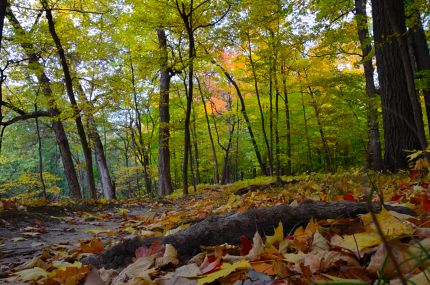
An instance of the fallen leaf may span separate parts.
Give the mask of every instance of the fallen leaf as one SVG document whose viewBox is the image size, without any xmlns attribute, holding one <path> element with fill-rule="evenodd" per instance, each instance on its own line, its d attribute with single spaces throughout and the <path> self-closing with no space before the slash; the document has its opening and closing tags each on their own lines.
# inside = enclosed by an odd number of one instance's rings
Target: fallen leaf
<svg viewBox="0 0 430 285">
<path fill-rule="evenodd" d="M 278 226 L 274 231 L 274 235 L 272 236 L 266 236 L 266 247 L 270 247 L 271 245 L 278 246 L 280 242 L 284 239 L 283 226 L 281 221 L 280 220 Z"/>
<path fill-rule="evenodd" d="M 411 236 L 415 231 L 415 226 L 411 223 L 407 221 L 402 220 L 397 217 L 393 216 L 390 212 L 383 208 L 380 213 L 375 214 L 378 222 L 380 226 L 385 237 L 389 240 L 394 239 L 405 236 Z M 373 221 L 371 214 L 362 215 L 361 220 L 362 218 L 363 223 L 367 229 L 368 232 L 372 231 L 376 232 L 376 228 Z"/>
<path fill-rule="evenodd" d="M 169 244 L 166 244 L 165 247 L 164 255 L 161 257 L 157 258 L 155 263 L 156 265 L 156 267 L 162 267 L 168 265 L 168 264 L 175 265 L 179 264 L 178 255 L 178 254 L 176 250 L 173 245 Z"/>
<path fill-rule="evenodd" d="M 27 269 L 14 273 L 14 279 L 10 280 L 18 281 L 22 281 L 27 282 L 31 281 L 33 282 L 46 279 L 47 278 L 49 274 L 46 270 L 39 267 L 35 267 L 33 268 Z"/>
<path fill-rule="evenodd" d="M 200 269 L 196 264 L 192 263 L 192 264 L 185 265 L 178 268 L 175 271 L 176 276 L 183 277 L 189 277 L 187 278 L 196 277 L 202 274 L 201 270 Z"/>
<path fill-rule="evenodd" d="M 134 263 L 131 264 L 122 271 L 120 272 L 118 276 L 114 278 L 111 284 L 114 285 L 125 284 L 130 280 L 140 276 L 139 274 L 141 274 L 145 272 L 153 266 L 155 261 L 155 257 L 153 256 L 144 256 L 146 257 L 141 257 L 137 259 Z"/>
<path fill-rule="evenodd" d="M 233 264 L 227 263 L 223 264 L 218 271 L 213 272 L 197 280 L 197 285 L 201 285 L 213 282 L 218 279 L 227 276 L 236 270 L 252 268 L 251 267 L 250 263 L 246 260 L 245 259 Z"/>
<path fill-rule="evenodd" d="M 338 235 L 332 236 L 330 243 L 331 245 L 347 249 L 359 256 L 364 249 L 373 247 L 379 245 L 381 242 L 381 238 L 377 233 L 373 232 L 369 233 L 365 232 L 363 233 L 359 233 L 352 235 L 345 235 L 343 238 Z"/>
<path fill-rule="evenodd" d="M 313 240 L 313 237 L 318 228 L 318 223 L 314 220 L 312 219 L 307 225 L 305 229 L 302 227 L 297 228 L 294 234 L 294 238 L 292 247 L 296 248 L 296 250 L 301 251 L 306 253 L 309 249 L 312 244 Z"/>
</svg>

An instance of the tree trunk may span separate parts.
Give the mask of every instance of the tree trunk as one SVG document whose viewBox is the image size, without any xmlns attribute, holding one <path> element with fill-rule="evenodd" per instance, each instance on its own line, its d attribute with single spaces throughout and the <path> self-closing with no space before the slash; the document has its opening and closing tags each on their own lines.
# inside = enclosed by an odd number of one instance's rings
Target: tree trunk
<svg viewBox="0 0 430 285">
<path fill-rule="evenodd" d="M 148 152 L 145 145 L 142 131 L 141 114 L 139 110 L 135 80 L 134 68 L 131 56 L 130 57 L 131 80 L 133 91 L 133 99 L 136 124 L 136 127 L 138 135 L 138 144 L 136 141 L 132 124 L 130 127 L 132 131 L 132 137 L 136 150 L 138 154 L 138 159 L 140 163 L 143 167 L 143 171 L 145 183 L 145 187 L 147 194 L 152 195 L 152 180 L 149 168 L 149 161 Z"/>
<path fill-rule="evenodd" d="M 5 14 L 6 14 L 7 0 L 0 0 L 0 51 L 2 47 L 2 39 L 4 22 Z M 3 118 L 2 109 L 2 104 L 3 100 L 2 95 L 2 85 L 4 80 L 3 78 L 3 74 L 1 74 L 0 83 L 0 123 L 1 123 Z M 0 145 L 1 147 L 1 143 Z"/>
<path fill-rule="evenodd" d="M 320 109 L 316 101 L 313 90 L 309 85 L 308 87 L 309 93 L 311 97 L 312 101 L 312 106 L 313 106 L 317 122 L 321 140 L 323 147 L 324 158 L 327 169 L 331 172 L 334 172 L 334 169 L 328 144 L 323 130 L 322 121 L 321 123 Z"/>
<path fill-rule="evenodd" d="M 381 95 L 383 118 L 385 148 L 384 161 L 385 169 L 395 172 L 408 166 L 405 150 L 421 149 L 420 136 L 417 132 L 417 128 L 411 101 L 407 94 L 409 94 L 408 86 L 405 74 L 406 74 L 397 40 L 387 40 L 394 34 L 387 10 L 383 1 L 372 0 L 372 12 L 378 74 L 381 91 Z M 395 0 L 397 15 L 396 20 L 404 20 L 402 16 L 403 12 L 403 1 L 399 0 Z"/>
<path fill-rule="evenodd" d="M 270 154 L 271 150 L 269 145 L 269 141 L 267 137 L 266 129 L 265 124 L 265 120 L 261 103 L 259 90 L 255 64 L 253 60 L 252 54 L 252 50 L 249 33 L 247 34 L 248 46 L 248 56 L 250 63 L 253 76 L 254 85 L 257 98 L 258 105 L 260 114 L 261 126 L 263 134 L 263 138 L 265 143 L 267 153 L 270 158 Z"/>
<path fill-rule="evenodd" d="M 206 104 L 202 90 L 201 85 L 199 80 L 197 78 L 197 81 L 200 93 L 201 100 L 204 108 L 205 115 L 207 126 L 209 136 L 211 144 L 212 153 L 214 164 L 214 183 L 217 184 L 219 183 L 219 174 L 218 170 L 219 168 L 217 156 L 214 142 L 210 125 Z"/>
<path fill-rule="evenodd" d="M 258 147 L 252 128 L 248 115 L 247 115 L 245 102 L 241 92 L 236 82 L 235 81 L 227 71 L 219 64 L 218 64 L 213 60 L 212 62 L 220 68 L 228 80 L 235 88 L 237 94 L 239 98 L 241 105 L 241 112 L 244 118 L 247 125 L 248 131 L 250 135 L 252 144 L 261 170 L 263 174 L 267 176 L 268 175 L 265 163 L 263 161 L 260 153 Z"/>
<path fill-rule="evenodd" d="M 286 119 L 287 135 L 287 171 L 287 175 L 292 175 L 292 157 L 291 136 L 290 115 L 289 107 L 289 103 L 287 86 L 286 81 L 286 73 L 284 65 L 281 68 L 283 91 L 284 96 L 285 112 Z"/>
<path fill-rule="evenodd" d="M 368 129 L 368 139 L 369 137 L 367 152 L 368 157 L 367 160 L 369 168 L 378 171 L 383 169 L 383 165 L 380 140 L 377 104 L 373 103 L 376 98 L 376 92 L 374 80 L 374 70 L 370 56 L 372 48 L 369 39 L 368 24 L 367 19 L 366 4 L 366 0 L 355 0 L 355 9 L 356 13 L 355 16 L 362 53 L 362 59 L 366 83 L 366 92 L 369 99 L 367 119 Z"/>
<path fill-rule="evenodd" d="M 45 10 L 46 17 L 48 21 L 49 29 L 51 35 L 55 43 L 60 60 L 61 65 L 63 70 L 67 94 L 74 111 L 75 121 L 77 129 L 85 159 L 86 165 L 88 184 L 91 198 L 96 199 L 97 195 L 94 178 L 91 149 L 89 147 L 84 128 L 81 117 L 79 113 L 79 109 L 74 95 L 72 78 L 70 72 L 70 71 L 61 42 L 56 32 L 52 14 L 51 10 L 48 7 L 47 0 L 41 0 L 42 4 Z"/>
<path fill-rule="evenodd" d="M 169 124 L 170 124 L 169 101 L 170 81 L 170 77 L 168 69 L 168 60 L 167 41 L 164 29 L 157 29 L 157 34 L 160 52 L 160 88 L 159 111 L 159 134 L 158 157 L 158 195 L 163 196 L 173 193 L 170 165 L 170 149 L 169 145 L 170 137 L 170 129 Z"/>
<path fill-rule="evenodd" d="M 92 111 L 93 106 L 88 100 L 81 85 L 78 83 L 78 91 L 80 95 L 80 98 L 88 108 L 84 109 L 84 114 L 86 115 L 89 133 L 89 136 L 92 141 L 94 145 L 94 149 L 96 161 L 96 164 L 100 174 L 100 179 L 102 187 L 104 197 L 109 200 L 111 199 L 115 199 L 116 195 L 112 179 L 107 165 L 107 161 L 102 141 L 97 129 Z"/>
<path fill-rule="evenodd" d="M 391 2 L 393 0 L 384 0 L 383 2 L 385 13 L 389 20 L 397 45 L 400 55 L 401 61 L 403 65 L 403 70 L 406 83 L 407 92 L 413 112 L 413 116 L 415 124 L 415 130 L 422 150 L 427 149 L 427 143 L 425 134 L 421 107 L 416 92 L 413 68 L 407 42 L 407 38 L 404 9 L 404 1 L 398 0 L 398 5 Z"/>
<path fill-rule="evenodd" d="M 201 246 L 211 246 L 225 244 L 239 245 L 241 235 L 251 240 L 257 230 L 262 237 L 274 234 L 274 229 L 282 222 L 285 236 L 292 233 L 297 227 L 306 225 L 311 219 L 322 220 L 327 219 L 354 218 L 361 214 L 368 214 L 368 206 L 366 202 L 353 202 L 343 201 L 327 203 L 308 200 L 295 207 L 280 205 L 268 208 L 252 209 L 244 213 L 235 213 L 209 217 L 199 222 L 195 223 L 187 229 L 168 236 L 144 238 L 136 237 L 125 241 L 112 247 L 98 256 L 92 256 L 85 259 L 83 263 L 92 264 L 97 267 L 114 268 L 130 263 L 135 255 L 135 250 L 142 245 L 149 246 L 156 240 L 164 244 L 171 244 L 175 247 L 184 264 L 190 258 L 197 253 Z M 417 215 L 414 211 L 406 207 L 385 205 L 386 209 L 412 215 Z M 373 210 L 378 211 L 382 208 L 374 203 Z"/>
<path fill-rule="evenodd" d="M 20 44 L 29 59 L 29 68 L 37 77 L 43 93 L 47 101 L 49 111 L 54 118 L 52 124 L 57 143 L 59 147 L 61 157 L 68 186 L 72 197 L 78 199 L 82 198 L 80 188 L 76 171 L 74 166 L 69 144 L 63 125 L 56 117 L 58 117 L 60 113 L 55 101 L 49 79 L 44 71 L 44 67 L 39 62 L 37 53 L 33 44 L 27 42 L 25 43 L 20 43 Z M 9 20 L 17 34 L 26 37 L 26 32 L 22 27 L 14 15 L 11 9 L 9 7 L 6 12 Z"/>
<path fill-rule="evenodd" d="M 193 128 L 191 133 L 192 135 L 194 149 L 195 169 L 196 177 L 195 175 L 196 180 L 196 184 L 200 184 L 201 183 L 201 179 L 199 165 L 199 155 L 197 138 L 196 123 L 196 116 L 195 111 L 193 106 Z"/>
<path fill-rule="evenodd" d="M 308 162 L 310 166 L 310 170 L 312 170 L 313 166 L 312 162 L 312 158 L 310 144 L 310 140 L 308 128 L 308 122 L 306 114 L 306 110 L 304 100 L 304 94 L 302 85 L 301 81 L 301 77 L 300 73 L 297 73 L 297 74 L 299 78 L 300 87 L 301 99 L 303 113 L 304 121 L 306 136 L 307 145 L 308 155 Z"/>
<path fill-rule="evenodd" d="M 38 145 L 39 168 L 39 175 L 42 186 L 42 190 L 43 196 L 45 200 L 47 199 L 46 186 L 43 173 L 43 161 L 42 146 L 42 142 L 40 132 L 39 119 L 37 116 L 35 119 L 36 128 L 36 132 Z M 37 113 L 37 104 L 35 104 L 35 110 Z"/>
<path fill-rule="evenodd" d="M 425 85 L 422 91 L 424 95 L 428 126 L 430 134 L 430 82 L 430 74 L 429 76 L 430 68 L 430 54 L 425 33 L 423 27 L 421 18 L 420 13 L 415 6 L 411 7 L 412 14 L 410 17 L 414 20 L 412 26 L 409 30 L 409 35 L 412 40 L 413 52 L 419 75 L 419 78 L 423 79 Z M 411 1 L 411 5 L 415 5 L 415 1 Z M 419 74 L 426 71 L 426 74 Z"/>
</svg>

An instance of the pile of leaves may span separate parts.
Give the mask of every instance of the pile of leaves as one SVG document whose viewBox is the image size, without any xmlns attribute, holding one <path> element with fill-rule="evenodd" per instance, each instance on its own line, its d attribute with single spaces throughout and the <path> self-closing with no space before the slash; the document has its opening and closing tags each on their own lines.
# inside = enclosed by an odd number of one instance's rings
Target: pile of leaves
<svg viewBox="0 0 430 285">
<path fill-rule="evenodd" d="M 351 174 L 298 177 L 299 182 L 279 188 L 262 191 L 250 191 L 243 195 L 236 195 L 238 187 L 248 187 L 243 185 L 204 188 L 190 197 L 182 198 L 172 197 L 163 202 L 131 200 L 123 201 L 113 214 L 93 214 L 82 211 L 73 213 L 85 219 L 101 222 L 116 219 L 120 227 L 115 230 L 92 229 L 95 237 L 89 240 L 83 240 L 72 248 L 61 245 L 49 246 L 31 260 L 15 268 L 7 277 L 7 282 L 25 282 L 39 284 L 208 284 L 215 282 L 223 284 L 311 284 L 315 283 L 356 284 L 368 284 L 377 280 L 381 283 L 402 284 L 402 277 L 418 284 L 429 284 L 430 246 L 429 185 L 427 176 L 410 172 L 404 175 L 379 177 L 372 182 L 379 190 L 379 194 L 389 203 L 406 205 L 416 210 L 419 215 L 414 217 L 383 210 L 374 217 L 368 214 L 352 219 L 310 221 L 306 227 L 300 227 L 286 234 L 281 223 L 274 231 L 274 235 L 262 237 L 257 232 L 252 241 L 241 236 L 241 247 L 227 244 L 211 247 L 201 247 L 201 252 L 189 260 L 183 260 L 172 245 L 155 243 L 148 247 L 143 246 L 136 250 L 134 262 L 124 269 L 96 269 L 81 263 L 82 257 L 103 252 L 112 243 L 99 237 L 105 235 L 125 238 L 138 235 L 142 237 L 168 235 L 187 228 L 192 221 L 203 219 L 209 215 L 230 212 L 242 212 L 255 207 L 268 207 L 287 203 L 293 206 L 299 206 L 301 201 L 310 198 L 323 201 L 344 200 L 357 201 L 366 199 L 362 175 Z M 149 207 L 150 211 L 142 215 L 131 214 L 130 207 Z M 389 256 L 389 252 L 394 257 L 395 263 Z M 69 218 L 70 225 L 75 221 Z"/>
</svg>

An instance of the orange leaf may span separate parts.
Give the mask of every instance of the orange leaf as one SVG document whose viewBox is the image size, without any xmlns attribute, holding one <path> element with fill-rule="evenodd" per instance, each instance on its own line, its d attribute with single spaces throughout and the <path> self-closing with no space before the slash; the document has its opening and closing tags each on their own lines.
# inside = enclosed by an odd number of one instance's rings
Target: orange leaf
<svg viewBox="0 0 430 285">
<path fill-rule="evenodd" d="M 256 272 L 259 272 L 264 273 L 268 275 L 275 275 L 274 269 L 273 267 L 273 263 L 265 262 L 254 262 L 256 263 L 251 263 L 251 265 Z"/>
<path fill-rule="evenodd" d="M 104 246 L 102 240 L 99 238 L 94 238 L 89 242 L 90 243 L 81 241 L 81 248 L 79 251 L 79 252 L 84 253 L 100 253 L 104 251 Z"/>
</svg>

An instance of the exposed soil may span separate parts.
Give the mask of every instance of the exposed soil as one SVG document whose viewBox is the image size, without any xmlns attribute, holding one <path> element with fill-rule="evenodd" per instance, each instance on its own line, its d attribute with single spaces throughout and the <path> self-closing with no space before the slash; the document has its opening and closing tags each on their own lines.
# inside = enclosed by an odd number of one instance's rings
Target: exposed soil
<svg viewBox="0 0 430 285">
<path fill-rule="evenodd" d="M 80 240 L 88 240 L 92 238 L 96 235 L 106 243 L 126 237 L 129 233 L 120 231 L 127 219 L 115 205 L 90 205 L 86 204 L 70 208 L 54 206 L 32 207 L 25 210 L 11 210 L 0 213 L 0 272 L 3 272 L 0 276 L 5 272 L 30 260 L 46 248 L 61 247 L 72 249 L 78 247 Z M 127 217 L 139 216 L 151 214 L 154 214 L 154 210 L 149 207 L 134 206 L 126 207 Z M 110 235 L 106 232 L 110 230 L 116 235 Z M 99 233 L 95 231 L 106 231 Z"/>
</svg>

